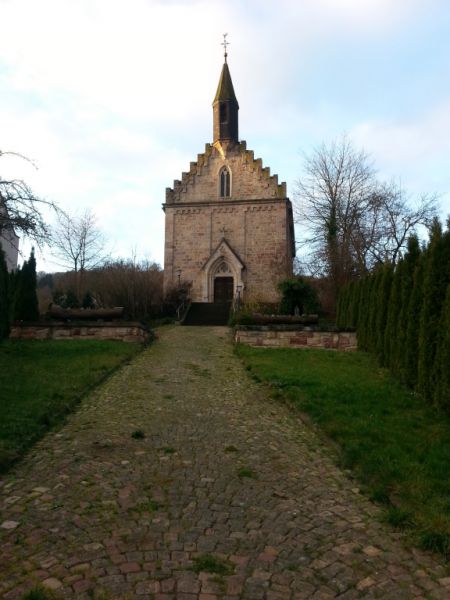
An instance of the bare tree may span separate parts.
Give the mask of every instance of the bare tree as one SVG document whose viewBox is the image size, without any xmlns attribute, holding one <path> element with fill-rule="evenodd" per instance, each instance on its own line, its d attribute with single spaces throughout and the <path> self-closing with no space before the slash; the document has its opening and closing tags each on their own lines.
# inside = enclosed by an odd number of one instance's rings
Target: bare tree
<svg viewBox="0 0 450 600">
<path fill-rule="evenodd" d="M 31 239 L 40 246 L 47 243 L 49 239 L 49 228 L 43 216 L 41 211 L 46 208 L 58 210 L 57 206 L 53 203 L 35 195 L 26 182 L 21 179 L 5 179 L 0 176 L 0 236 L 3 232 L 16 231 L 18 235 L 22 235 Z M 0 158 L 7 155 L 14 156 L 27 161 L 35 167 L 34 163 L 27 158 L 15 152 L 6 152 L 0 151 Z"/>
<path fill-rule="evenodd" d="M 305 158 L 304 174 L 297 183 L 295 199 L 295 218 L 304 233 L 301 245 L 308 252 L 302 263 L 310 273 L 328 277 L 332 295 L 336 298 L 340 287 L 349 280 L 370 270 L 376 263 L 390 261 L 395 264 L 406 245 L 408 237 L 418 225 L 428 225 L 436 211 L 436 196 L 423 196 L 418 207 L 412 209 L 400 187 L 394 184 L 379 184 L 371 159 L 364 151 L 356 150 L 348 138 L 344 137 L 327 146 L 323 145 L 315 149 L 311 156 Z"/>
<path fill-rule="evenodd" d="M 97 220 L 94 214 L 88 209 L 78 217 L 61 211 L 58 215 L 57 223 L 52 232 L 52 245 L 63 266 L 73 270 L 76 283 L 76 292 L 79 299 L 83 276 L 85 271 L 97 267 L 107 259 L 107 253 L 105 249 L 105 237 L 97 225 Z"/>
<path fill-rule="evenodd" d="M 353 235 L 353 245 L 355 256 L 361 270 L 368 270 L 378 263 L 391 262 L 394 266 L 401 257 L 407 246 L 407 241 L 411 234 L 415 233 L 418 226 L 430 227 L 437 210 L 437 194 L 423 194 L 419 199 L 417 205 L 413 206 L 411 200 L 399 184 L 392 182 L 388 184 L 381 184 L 370 200 L 370 209 L 357 223 Z"/>
<path fill-rule="evenodd" d="M 295 208 L 296 220 L 307 227 L 306 235 L 301 243 L 309 247 L 317 270 L 328 276 L 336 292 L 352 271 L 354 267 L 352 255 L 352 237 L 356 224 L 367 209 L 376 187 L 373 168 L 367 155 L 361 151 L 356 151 L 347 139 L 343 139 L 328 146 L 323 145 L 313 151 L 311 156 L 305 159 L 304 177 L 297 182 L 296 204 Z"/>
<path fill-rule="evenodd" d="M 147 318 L 161 310 L 163 295 L 162 285 L 163 273 L 160 266 L 148 260 L 138 261 L 134 254 L 130 259 L 120 259 L 109 260 L 99 266 L 85 272 L 84 276 L 82 293 L 89 292 L 99 307 L 105 307 L 124 306 L 127 317 L 134 318 Z M 74 287 L 74 271 L 53 274 L 53 288 L 62 295 L 67 295 Z"/>
</svg>

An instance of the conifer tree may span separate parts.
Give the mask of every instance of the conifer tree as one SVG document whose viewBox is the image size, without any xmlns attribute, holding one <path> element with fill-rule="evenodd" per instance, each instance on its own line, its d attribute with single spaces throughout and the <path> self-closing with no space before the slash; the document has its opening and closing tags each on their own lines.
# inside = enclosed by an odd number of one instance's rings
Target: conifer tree
<svg viewBox="0 0 450 600">
<path fill-rule="evenodd" d="M 350 318 L 350 327 L 356 328 L 358 323 L 359 311 L 359 304 L 362 286 L 362 280 L 359 280 L 354 283 L 354 286 L 352 292 L 352 297 L 350 311 L 351 309 Z"/>
<path fill-rule="evenodd" d="M 368 316 L 368 330 L 367 335 L 368 349 L 373 353 L 376 349 L 376 324 L 379 307 L 379 292 L 381 284 L 382 274 L 382 268 L 380 265 L 372 275 L 372 284 L 371 288 L 370 301 L 367 309 L 369 313 Z"/>
<path fill-rule="evenodd" d="M 347 300 L 345 310 L 345 328 L 349 328 L 353 327 L 352 320 L 353 305 L 354 297 L 354 293 L 355 287 L 357 283 L 353 280 L 347 287 Z"/>
<path fill-rule="evenodd" d="M 408 240 L 407 252 L 404 258 L 404 267 L 400 293 L 401 297 L 400 310 L 398 320 L 398 328 L 395 345 L 395 350 L 396 370 L 401 379 L 406 382 L 406 350 L 407 338 L 408 316 L 408 304 L 412 293 L 414 281 L 414 274 L 420 255 L 420 248 L 417 235 L 412 235 Z"/>
<path fill-rule="evenodd" d="M 35 321 L 39 319 L 38 302 L 36 288 L 37 283 L 36 272 L 36 263 L 34 255 L 34 248 L 32 250 L 29 260 L 24 262 L 22 267 L 16 276 L 16 281 L 14 293 L 14 319 L 21 321 Z"/>
<path fill-rule="evenodd" d="M 375 351 L 382 365 L 384 363 L 384 342 L 390 296 L 393 277 L 393 268 L 392 263 L 388 262 L 383 267 L 379 290 L 379 303 L 376 320 L 375 343 Z"/>
<path fill-rule="evenodd" d="M 439 332 L 433 376 L 433 380 L 437 383 L 434 392 L 434 399 L 435 403 L 448 411 L 450 410 L 450 282 L 447 287 L 446 296 L 442 309 L 439 327 Z"/>
<path fill-rule="evenodd" d="M 344 322 L 345 322 L 342 309 L 343 299 L 343 294 L 344 296 L 346 286 L 342 288 L 341 289 L 339 293 L 336 305 L 336 323 L 337 327 L 345 327 Z"/>
<path fill-rule="evenodd" d="M 398 330 L 398 320 L 401 302 L 401 289 L 403 272 L 404 268 L 402 259 L 397 265 L 394 272 L 389 301 L 387 319 L 384 338 L 384 350 L 382 364 L 390 368 L 395 368 L 395 343 Z"/>
<path fill-rule="evenodd" d="M 408 304 L 407 313 L 406 339 L 405 350 L 405 371 L 404 376 L 406 384 L 414 389 L 417 384 L 418 370 L 420 318 L 423 299 L 423 288 L 424 266 L 426 259 L 426 251 L 419 256 L 414 272 L 413 279 L 413 285 Z"/>
<path fill-rule="evenodd" d="M 357 331 L 358 343 L 358 347 L 364 350 L 368 350 L 368 320 L 369 312 L 367 309 L 370 302 L 370 297 L 372 280 L 372 276 L 366 276 L 362 282 L 362 286 L 360 296 L 359 303 Z"/>
<path fill-rule="evenodd" d="M 9 322 L 10 318 L 9 295 L 9 276 L 6 263 L 5 256 L 0 243 L 0 340 L 9 336 L 10 323 Z"/>
<path fill-rule="evenodd" d="M 339 328 L 348 328 L 348 307 L 350 296 L 350 283 L 341 288 L 339 293 L 337 305 L 336 310 L 336 323 Z"/>
<path fill-rule="evenodd" d="M 447 288 L 450 278 L 450 230 L 443 234 L 440 222 L 436 219 L 433 225 L 426 264 L 423 301 L 420 322 L 419 345 L 418 390 L 426 400 L 432 400 L 435 383 L 432 378 L 434 362 L 436 355 L 440 319 Z"/>
</svg>

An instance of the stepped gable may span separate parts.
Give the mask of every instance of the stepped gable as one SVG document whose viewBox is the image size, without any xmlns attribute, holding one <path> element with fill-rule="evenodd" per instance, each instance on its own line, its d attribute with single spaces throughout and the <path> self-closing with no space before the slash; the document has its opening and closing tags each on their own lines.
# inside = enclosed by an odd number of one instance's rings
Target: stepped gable
<svg viewBox="0 0 450 600">
<path fill-rule="evenodd" d="M 174 180 L 173 188 L 166 188 L 166 204 L 172 204 L 198 202 L 227 202 L 235 200 L 286 199 L 286 182 L 278 183 L 278 174 L 270 175 L 270 167 L 263 167 L 262 158 L 254 159 L 254 151 L 246 149 L 246 141 L 236 143 L 226 144 L 217 143 L 213 144 L 206 143 L 204 153 L 198 154 L 196 162 L 191 162 L 189 171 L 182 173 L 181 180 Z M 226 199 L 219 199 L 216 187 L 217 175 L 221 168 L 226 165 L 231 170 L 233 181 L 233 191 L 231 197 Z"/>
</svg>

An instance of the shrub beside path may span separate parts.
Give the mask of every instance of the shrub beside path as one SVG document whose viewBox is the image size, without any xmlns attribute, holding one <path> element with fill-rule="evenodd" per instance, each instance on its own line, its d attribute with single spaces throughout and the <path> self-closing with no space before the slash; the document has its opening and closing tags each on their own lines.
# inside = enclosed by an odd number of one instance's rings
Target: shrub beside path
<svg viewBox="0 0 450 600">
<path fill-rule="evenodd" d="M 450 599 L 449 569 L 434 556 L 404 547 L 399 536 L 378 521 L 378 509 L 360 495 L 354 483 L 334 465 L 330 452 L 312 431 L 250 378 L 234 354 L 227 328 L 193 328 L 171 327 L 160 330 L 160 339 L 89 396 L 61 429 L 48 434 L 18 466 L 0 480 L 0 598 L 15 599 L 39 582 L 64 598 L 190 600 L 287 599 L 326 598 L 439 599 Z"/>
</svg>

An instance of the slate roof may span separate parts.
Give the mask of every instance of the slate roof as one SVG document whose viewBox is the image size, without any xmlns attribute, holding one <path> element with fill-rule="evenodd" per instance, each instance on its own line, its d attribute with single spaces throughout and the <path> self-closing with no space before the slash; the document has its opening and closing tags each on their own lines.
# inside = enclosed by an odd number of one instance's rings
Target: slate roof
<svg viewBox="0 0 450 600">
<path fill-rule="evenodd" d="M 223 66 L 217 90 L 213 103 L 227 101 L 235 101 L 239 109 L 238 101 L 235 94 L 231 77 L 228 65 L 225 61 Z"/>
</svg>

